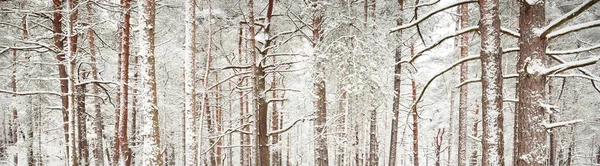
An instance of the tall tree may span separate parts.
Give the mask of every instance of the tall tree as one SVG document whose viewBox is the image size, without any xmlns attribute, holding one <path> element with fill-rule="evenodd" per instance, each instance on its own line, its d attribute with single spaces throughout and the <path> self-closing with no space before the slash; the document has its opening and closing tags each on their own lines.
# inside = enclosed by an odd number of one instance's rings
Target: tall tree
<svg viewBox="0 0 600 166">
<path fill-rule="evenodd" d="M 77 48 L 78 34 L 76 33 L 74 28 L 78 17 L 78 0 L 67 0 L 67 6 L 65 9 L 68 20 L 66 25 L 67 27 L 67 42 L 66 61 L 64 62 L 67 68 L 66 71 L 67 71 L 68 101 L 68 107 L 67 107 L 69 126 L 69 143 L 68 141 L 70 158 L 68 162 L 70 166 L 75 166 L 79 165 L 81 157 L 77 150 L 79 148 L 77 142 L 80 140 L 77 140 L 78 136 L 77 129 L 78 131 L 78 125 L 76 122 L 77 113 L 75 100 L 76 102 L 75 89 L 76 62 L 75 60 L 77 52 Z"/>
<path fill-rule="evenodd" d="M 458 113 L 459 111 L 458 124 L 458 149 L 457 158 L 459 166 L 465 166 L 467 163 L 467 125 L 468 93 L 468 86 L 461 86 L 459 92 L 459 106 Z M 469 4 L 462 4 L 460 7 L 460 28 L 463 29 L 468 27 L 469 15 Z M 460 40 L 460 58 L 464 58 L 468 56 L 469 48 L 469 38 L 468 34 L 462 34 Z M 460 82 L 465 82 L 468 78 L 468 63 L 461 63 L 460 66 Z"/>
<path fill-rule="evenodd" d="M 100 166 L 104 165 L 103 130 L 103 119 L 102 115 L 101 108 L 100 98 L 94 97 L 93 101 L 94 103 L 94 112 L 93 129 L 96 136 L 93 141 L 94 143 L 93 153 L 93 157 L 95 161 L 95 166 Z M 99 80 L 98 73 L 99 73 L 97 65 L 96 56 L 95 37 L 95 33 L 93 29 L 89 28 L 87 32 L 89 44 L 89 49 L 91 67 L 92 79 L 95 80 Z M 87 21 L 89 25 L 94 25 L 94 14 L 92 6 L 92 1 L 90 1 L 86 4 L 87 14 Z M 94 85 L 92 89 L 94 95 L 97 96 L 99 95 L 100 89 L 99 85 Z"/>
<path fill-rule="evenodd" d="M 481 64 L 482 102 L 482 148 L 482 165 L 504 165 L 503 144 L 503 96 L 502 51 L 500 41 L 500 37 L 501 31 L 500 27 L 499 4 L 499 0 L 479 0 L 480 8 L 481 22 L 479 25 L 479 29 L 481 36 L 481 50 L 480 57 Z"/>
<path fill-rule="evenodd" d="M 198 149 L 196 134 L 197 113 L 195 86 L 196 71 L 195 62 L 196 57 L 195 54 L 196 31 L 195 24 L 195 12 L 196 0 L 185 0 L 185 36 L 186 40 L 184 44 L 184 48 L 186 52 L 184 59 L 185 66 L 184 69 L 184 123 L 185 128 L 184 141 L 185 148 L 184 155 L 185 164 L 193 166 L 197 164 Z"/>
<path fill-rule="evenodd" d="M 314 54 L 315 62 L 314 67 L 316 70 L 313 77 L 314 79 L 314 92 L 313 92 L 316 97 L 315 102 L 316 118 L 314 123 L 315 129 L 314 131 L 316 139 L 315 140 L 315 165 L 320 166 L 328 165 L 328 158 L 327 135 L 325 130 L 325 126 L 327 119 L 327 112 L 326 87 L 323 69 L 324 68 L 322 60 L 317 50 L 321 42 L 321 36 L 322 30 L 323 18 L 325 14 L 325 3 L 321 0 L 312 0 L 311 7 L 313 8 L 312 19 L 312 47 Z"/>
<path fill-rule="evenodd" d="M 413 139 L 412 141 L 413 166 L 419 166 L 419 126 L 418 122 L 419 116 L 417 102 L 417 90 L 416 83 L 414 78 L 411 78 L 412 96 L 412 101 L 413 103 L 411 107 L 410 113 L 412 116 L 412 125 L 413 135 L 412 133 Z M 414 45 L 415 44 L 411 43 L 410 48 L 411 57 L 415 57 L 414 49 Z"/>
<path fill-rule="evenodd" d="M 400 64 L 396 64 L 394 67 L 394 85 L 393 83 L 394 93 L 392 109 L 393 115 L 391 122 L 391 128 L 389 161 L 389 165 L 396 165 L 397 157 L 396 153 L 397 153 L 398 126 L 400 107 L 401 79 L 401 75 L 402 69 Z M 398 18 L 396 20 L 396 25 L 399 26 L 403 24 L 403 20 L 404 0 L 398 0 L 399 8 L 400 9 Z M 402 45 L 401 43 L 396 46 L 395 51 L 394 58 L 395 62 L 400 62 L 402 54 Z M 402 31 L 397 33 L 397 37 L 402 43 Z"/>
<path fill-rule="evenodd" d="M 128 94 L 129 86 L 129 68 L 130 46 L 130 28 L 131 6 L 131 0 L 121 0 L 121 10 L 123 21 L 122 27 L 119 27 L 120 35 L 121 53 L 120 60 L 121 64 L 120 69 L 121 69 L 120 74 L 120 96 L 119 101 L 120 118 L 118 134 L 119 143 L 118 148 L 115 148 L 120 150 L 117 158 L 123 161 L 114 161 L 118 163 L 124 162 L 122 164 L 129 166 L 131 163 L 131 151 L 128 146 L 129 146 L 128 137 L 128 117 L 129 112 L 128 108 L 129 102 Z"/>
<path fill-rule="evenodd" d="M 547 136 L 543 127 L 540 123 L 545 119 L 545 113 L 544 108 L 540 106 L 540 102 L 545 101 L 545 94 L 546 76 L 534 71 L 533 65 L 543 66 L 545 61 L 545 53 L 547 45 L 547 40 L 539 35 L 536 30 L 544 27 L 546 19 L 545 16 L 545 0 L 538 0 L 531 4 L 529 2 L 522 0 L 520 8 L 519 26 L 521 37 L 519 41 L 519 56 L 517 64 L 517 71 L 519 75 L 518 82 L 518 126 L 518 157 L 517 165 L 522 166 L 526 165 L 535 166 L 542 166 L 546 161 L 547 152 L 545 145 Z"/>
<path fill-rule="evenodd" d="M 65 59 L 65 53 L 61 52 L 56 54 L 56 58 L 59 62 L 58 65 L 58 69 L 60 81 L 60 90 L 62 94 L 61 97 L 62 115 L 64 136 L 66 148 L 67 156 L 66 158 L 69 158 L 69 147 L 67 143 L 69 142 L 69 137 L 68 114 L 67 109 L 69 106 L 69 101 L 67 93 L 68 93 L 68 84 L 66 67 L 64 63 Z M 59 0 L 53 0 L 53 9 L 54 9 L 52 22 L 53 26 L 54 36 L 53 35 L 54 46 L 59 50 L 63 51 L 64 47 L 64 42 L 62 34 L 63 33 L 62 28 L 62 23 L 61 21 L 63 17 L 62 12 L 63 5 L 63 1 Z"/>
<path fill-rule="evenodd" d="M 138 41 L 139 43 L 139 56 L 141 60 L 140 68 L 141 84 L 139 97 L 141 102 L 140 115 L 142 123 L 141 127 L 142 127 L 140 135 L 142 143 L 142 149 L 139 155 L 141 159 L 141 165 L 163 165 L 162 154 L 160 151 L 160 135 L 158 113 L 156 79 L 155 72 L 156 72 L 154 51 L 155 45 L 155 0 L 144 0 L 139 3 L 140 16 L 139 14 L 140 33 Z"/>
</svg>

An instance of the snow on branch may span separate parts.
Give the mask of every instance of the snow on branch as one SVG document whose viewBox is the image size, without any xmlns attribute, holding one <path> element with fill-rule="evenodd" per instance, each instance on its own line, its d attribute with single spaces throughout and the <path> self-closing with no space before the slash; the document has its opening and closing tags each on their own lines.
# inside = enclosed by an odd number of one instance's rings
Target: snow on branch
<svg viewBox="0 0 600 166">
<path fill-rule="evenodd" d="M 79 86 L 93 83 L 94 84 L 114 84 L 116 85 L 120 83 L 118 83 L 113 81 L 109 81 L 93 80 L 89 80 L 91 81 L 86 81 L 74 84 L 76 85 L 74 86 Z"/>
<path fill-rule="evenodd" d="M 444 6 L 441 6 L 437 8 L 432 10 L 431 12 L 427 13 L 422 17 L 405 25 L 400 26 L 396 27 L 390 29 L 390 33 L 391 33 L 404 29 L 414 26 L 427 19 L 435 14 L 458 5 L 469 3 L 476 3 L 479 1 L 475 0 L 460 0 L 453 3 L 448 4 Z"/>
<path fill-rule="evenodd" d="M 416 53 L 414 57 L 412 57 L 409 61 L 405 61 L 411 63 L 413 62 L 425 52 L 430 50 L 434 48 L 439 45 L 446 40 L 449 39 L 456 37 L 463 34 L 471 32 L 478 31 L 479 27 L 477 26 L 472 26 L 460 30 L 453 33 L 449 34 L 438 40 L 433 44 Z M 502 28 L 502 32 L 511 36 L 519 38 L 520 34 L 511 30 L 507 28 Z M 509 51 L 516 51 L 514 50 L 506 50 Z M 402 62 L 396 62 L 399 63 L 404 63 Z M 515 50 L 518 51 L 518 50 L 519 49 Z"/>
<path fill-rule="evenodd" d="M 430 50 L 442 43 L 442 42 L 446 40 L 466 33 L 473 32 L 478 30 L 478 26 L 471 26 L 473 27 L 468 27 L 463 29 L 447 35 L 443 37 L 444 38 L 438 40 L 433 44 L 416 53 L 414 57 L 413 57 L 407 62 L 413 62 L 425 52 Z"/>
<path fill-rule="evenodd" d="M 282 133 L 287 131 L 294 127 L 297 123 L 306 121 L 307 120 L 313 120 L 313 118 L 300 118 L 302 119 L 298 119 L 295 121 L 290 125 L 288 127 L 277 130 L 270 132 L 268 132 L 268 136 L 270 136 Z"/>
<path fill-rule="evenodd" d="M 46 91 L 40 91 L 24 92 L 16 92 L 5 90 L 0 89 L 0 93 L 10 94 L 15 95 L 50 95 L 61 96 L 61 93 Z"/>
<path fill-rule="evenodd" d="M 584 68 L 576 68 L 585 75 L 596 79 L 600 79 L 588 70 Z M 548 56 L 561 63 L 566 63 L 566 61 L 554 55 L 548 55 Z M 600 87 L 597 86 L 593 80 L 591 82 L 594 88 L 600 93 Z"/>
<path fill-rule="evenodd" d="M 583 48 L 579 48 L 571 50 L 559 51 L 551 51 L 549 50 L 545 53 L 548 55 L 556 55 L 573 54 L 588 51 L 600 48 L 600 44 L 596 44 L 596 45 L 589 47 Z"/>
<path fill-rule="evenodd" d="M 540 36 L 546 36 L 555 29 L 562 25 L 566 23 L 586 10 L 592 6 L 600 0 L 587 0 L 577 7 L 559 18 L 553 21 L 547 26 L 542 29 L 541 30 Z"/>
<path fill-rule="evenodd" d="M 518 38 L 520 37 L 520 34 L 519 33 L 508 28 L 502 27 L 501 28 L 501 32 L 508 35 L 513 37 Z"/>
<path fill-rule="evenodd" d="M 600 60 L 600 56 L 596 56 L 596 57 L 586 59 L 575 61 L 565 63 L 554 66 L 547 69 L 542 72 L 543 75 L 556 74 L 570 69 L 582 67 L 595 64 L 596 62 Z"/>
<path fill-rule="evenodd" d="M 577 120 L 566 121 L 562 122 L 550 123 L 549 124 L 545 122 L 541 124 L 547 129 L 550 129 L 558 127 L 564 127 L 569 126 L 573 124 L 582 122 L 585 120 L 581 119 L 575 119 Z"/>
<path fill-rule="evenodd" d="M 404 8 L 407 9 L 417 8 L 431 6 L 439 2 L 441 0 L 433 0 L 432 2 L 428 2 L 416 5 L 417 6 L 411 6 Z"/>
<path fill-rule="evenodd" d="M 600 82 L 600 78 L 596 77 L 591 77 L 586 75 L 576 74 L 554 74 L 550 75 L 547 76 L 551 77 L 566 78 L 581 78 L 590 80 Z"/>
<path fill-rule="evenodd" d="M 572 32 L 574 32 L 586 29 L 600 26 L 600 20 L 594 20 L 596 21 L 592 21 L 584 23 L 566 27 L 555 31 L 553 31 L 547 34 L 547 38 L 550 39 Z"/>
<path fill-rule="evenodd" d="M 444 69 L 443 71 L 439 72 L 431 78 L 430 78 L 421 91 L 417 99 L 412 105 L 411 107 L 415 107 L 417 104 L 422 98 L 424 94 L 424 93 L 428 87 L 436 78 L 440 76 L 457 66 L 463 63 L 474 60 L 480 59 L 480 56 L 476 55 L 477 56 L 469 56 L 461 59 L 456 62 L 450 66 Z"/>
</svg>

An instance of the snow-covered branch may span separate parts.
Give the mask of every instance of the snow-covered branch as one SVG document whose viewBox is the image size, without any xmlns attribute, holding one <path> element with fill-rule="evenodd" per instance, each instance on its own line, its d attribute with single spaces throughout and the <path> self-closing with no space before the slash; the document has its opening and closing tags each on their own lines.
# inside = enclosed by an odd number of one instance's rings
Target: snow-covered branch
<svg viewBox="0 0 600 166">
<path fill-rule="evenodd" d="M 577 123 L 583 122 L 585 120 L 581 119 L 575 119 L 577 120 L 566 121 L 562 122 L 550 123 L 549 124 L 544 122 L 544 123 L 541 124 L 547 129 L 550 129 L 558 127 L 563 127 L 571 125 Z"/>
<path fill-rule="evenodd" d="M 297 123 L 302 122 L 304 122 L 306 120 L 312 120 L 312 118 L 300 118 L 302 119 L 298 119 L 295 121 L 290 125 L 288 127 L 273 131 L 269 132 L 268 135 L 269 136 L 270 136 L 282 133 L 287 131 L 294 127 Z"/>
<path fill-rule="evenodd" d="M 61 96 L 61 93 L 46 91 L 40 91 L 24 92 L 16 92 L 5 90 L 0 89 L 0 93 L 10 94 L 15 95 L 50 95 Z"/>
<path fill-rule="evenodd" d="M 596 77 L 591 77 L 586 75 L 576 74 L 550 74 L 552 75 L 548 75 L 548 77 L 552 77 L 565 78 L 581 78 L 590 80 L 600 82 L 600 78 Z"/>
<path fill-rule="evenodd" d="M 549 50 L 545 53 L 548 55 L 556 55 L 573 54 L 588 51 L 600 48 L 600 44 L 596 44 L 596 45 L 589 47 L 573 49 L 574 50 L 557 51 L 551 51 Z"/>
<path fill-rule="evenodd" d="M 390 33 L 391 33 L 404 29 L 414 26 L 427 19 L 435 14 L 458 5 L 469 3 L 476 3 L 479 1 L 475 0 L 461 0 L 453 3 L 448 4 L 444 6 L 441 6 L 437 8 L 432 10 L 431 12 L 427 13 L 423 16 L 420 18 L 405 25 L 403 25 L 396 27 L 390 29 Z"/>
<path fill-rule="evenodd" d="M 570 69 L 582 67 L 594 64 L 598 61 L 600 60 L 600 56 L 596 56 L 596 57 L 586 59 L 575 61 L 565 63 L 557 65 L 547 69 L 542 72 L 543 75 L 556 74 Z"/>
<path fill-rule="evenodd" d="M 512 36 L 516 38 L 519 38 L 520 36 L 521 35 L 517 32 L 507 28 L 503 27 L 501 27 L 501 32 L 508 35 Z"/>
<path fill-rule="evenodd" d="M 466 33 L 473 32 L 478 30 L 478 26 L 471 26 L 473 27 L 468 27 L 455 32 L 447 35 L 442 38 L 438 40 L 433 44 L 416 53 L 414 57 L 411 58 L 409 62 L 413 62 L 419 57 L 426 51 L 428 51 L 432 49 L 440 44 L 444 41 Z"/>
<path fill-rule="evenodd" d="M 550 39 L 572 32 L 574 32 L 586 29 L 600 26 L 600 20 L 594 20 L 596 21 L 592 21 L 584 23 L 566 27 L 555 31 L 553 31 L 547 34 L 547 38 Z"/>
<path fill-rule="evenodd" d="M 588 76 L 593 78 L 600 79 L 600 78 L 597 77 L 599 76 L 596 76 L 588 70 L 584 68 L 577 68 L 577 70 L 578 70 L 584 74 Z M 548 56 L 561 63 L 566 63 L 566 61 L 554 55 L 548 55 Z M 600 87 L 597 86 L 594 82 L 593 80 L 592 83 L 592 84 L 595 89 L 600 93 Z"/>
<path fill-rule="evenodd" d="M 90 81 L 79 82 L 81 83 L 76 83 L 75 86 L 79 86 L 93 83 L 94 84 L 119 84 L 119 83 L 113 81 L 109 81 L 93 80 L 88 80 Z"/>
<path fill-rule="evenodd" d="M 551 23 L 542 29 L 541 28 L 540 36 L 546 36 L 555 29 L 562 25 L 566 23 L 586 10 L 592 6 L 600 0 L 587 0 L 577 7 L 569 12 L 551 22 Z"/>
<path fill-rule="evenodd" d="M 428 87 L 436 78 L 440 76 L 446 72 L 463 63 L 474 60 L 480 59 L 480 56 L 476 55 L 478 56 L 469 56 L 461 59 L 450 66 L 444 69 L 443 71 L 439 72 L 431 78 L 430 78 L 421 91 L 418 96 L 417 100 L 413 103 L 411 107 L 415 107 L 417 103 L 421 100 L 424 94 L 424 93 Z"/>
</svg>

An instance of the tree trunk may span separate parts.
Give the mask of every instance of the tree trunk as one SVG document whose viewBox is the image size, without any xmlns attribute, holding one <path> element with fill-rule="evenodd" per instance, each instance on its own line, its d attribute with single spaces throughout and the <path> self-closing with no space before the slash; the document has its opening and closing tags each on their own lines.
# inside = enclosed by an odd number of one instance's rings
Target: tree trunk
<svg viewBox="0 0 600 166">
<path fill-rule="evenodd" d="M 197 158 L 198 154 L 198 138 L 196 138 L 197 134 L 197 111 L 195 86 L 196 70 L 195 64 L 196 58 L 195 51 L 196 47 L 195 45 L 196 39 L 195 16 L 196 0 L 185 0 L 185 40 L 184 46 L 186 53 L 184 60 L 184 99 L 184 117 L 183 121 L 184 125 L 184 164 L 190 166 L 194 166 L 198 164 Z"/>
<path fill-rule="evenodd" d="M 411 111 L 413 123 L 412 125 L 413 129 L 413 155 L 414 159 L 413 162 L 413 166 L 419 166 L 419 138 L 419 132 L 418 119 L 419 117 L 417 109 L 418 107 L 416 103 L 417 100 L 416 83 L 414 79 L 411 79 L 412 91 L 412 98 L 413 104 L 411 108 Z M 414 51 L 414 44 L 411 44 L 410 53 L 411 51 L 411 57 L 415 56 Z"/>
<path fill-rule="evenodd" d="M 479 146 L 477 145 L 481 144 L 478 142 L 476 142 L 472 144 L 471 147 L 472 152 L 471 153 L 469 165 L 478 165 L 478 152 Z M 479 114 L 479 106 L 477 103 L 475 109 L 474 113 L 476 118 L 474 118 L 473 127 L 473 135 L 474 137 L 478 137 L 478 130 L 479 118 L 478 120 Z"/>
<path fill-rule="evenodd" d="M 120 36 L 122 52 L 121 53 L 121 77 L 120 91 L 121 95 L 119 99 L 120 101 L 120 112 L 121 112 L 119 125 L 120 125 L 118 133 L 119 144 L 121 152 L 120 156 L 123 161 L 115 161 L 118 163 L 124 162 L 123 164 L 127 166 L 131 165 L 131 151 L 128 146 L 129 146 L 128 137 L 128 107 L 129 103 L 128 99 L 129 79 L 129 67 L 130 45 L 130 26 L 131 4 L 131 0 L 121 0 L 122 11 L 123 17 L 123 25 L 120 29 L 121 34 Z"/>
<path fill-rule="evenodd" d="M 378 150 L 377 131 L 377 108 L 374 108 L 371 112 L 370 123 L 370 127 L 369 132 L 370 130 L 369 137 L 369 165 L 379 165 L 378 162 L 379 158 L 378 157 Z"/>
<path fill-rule="evenodd" d="M 61 98 L 63 127 L 65 142 L 65 148 L 67 156 L 65 157 L 69 158 L 70 154 L 69 153 L 69 145 L 68 147 L 69 137 L 68 114 L 67 109 L 69 106 L 69 101 L 67 93 L 68 93 L 68 84 L 66 67 L 64 63 L 65 59 L 65 52 L 61 52 L 56 55 L 56 59 L 59 61 L 58 65 L 58 69 L 60 80 L 60 89 L 62 94 Z M 57 49 L 64 51 L 64 40 L 62 40 L 63 34 L 61 21 L 63 17 L 62 13 L 61 13 L 63 6 L 62 0 L 53 0 L 54 11 L 53 16 L 53 30 L 55 35 L 53 37 L 54 44 Z"/>
<path fill-rule="evenodd" d="M 272 116 L 271 114 L 272 119 L 271 130 L 274 131 L 280 129 L 280 114 L 277 107 L 279 103 L 273 100 L 272 105 Z M 274 148 L 273 153 L 272 160 L 273 166 L 281 166 L 281 150 L 278 148 Z M 271 85 L 272 93 L 272 98 L 274 99 L 278 99 L 278 95 L 276 90 L 277 86 L 277 78 L 275 73 L 273 73 Z M 271 145 L 275 145 L 279 144 L 280 139 L 278 134 L 277 134 L 272 135 Z M 275 57 L 273 57 L 273 64 L 274 64 L 278 63 Z"/>
<path fill-rule="evenodd" d="M 503 96 L 502 53 L 500 38 L 500 33 L 499 0 L 480 0 L 480 8 L 481 22 L 479 28 L 481 36 L 481 55 L 482 109 L 482 161 L 482 165 L 504 165 L 503 128 Z"/>
<path fill-rule="evenodd" d="M 86 85 L 84 84 L 76 87 L 77 91 L 77 98 L 76 96 L 77 104 L 77 124 L 79 125 L 78 130 L 78 152 L 80 156 L 79 166 L 80 165 L 85 165 L 83 166 L 89 165 L 89 159 L 88 161 L 89 154 L 88 147 L 89 149 L 87 138 L 87 128 L 86 124 L 87 120 L 85 105 L 86 100 L 85 99 Z M 80 73 L 81 77 L 79 77 L 85 79 L 87 73 Z"/>
<path fill-rule="evenodd" d="M 98 97 L 94 97 L 94 128 L 94 132 L 96 136 L 94 142 L 93 156 L 95 161 L 96 166 L 104 166 L 103 141 L 103 119 L 101 109 L 100 100 Z M 87 33 L 88 33 L 90 59 L 92 70 L 92 80 L 99 80 L 98 74 L 98 70 L 96 60 L 95 39 L 94 30 L 91 28 L 89 28 Z M 87 8 L 87 20 L 89 25 L 94 25 L 94 18 L 92 6 L 91 1 L 86 4 Z M 93 92 L 95 96 L 98 96 L 100 92 L 100 89 L 98 85 L 93 85 Z"/>
<path fill-rule="evenodd" d="M 519 24 L 521 37 L 519 43 L 520 50 L 517 66 L 519 86 L 518 96 L 519 100 L 518 117 L 519 132 L 518 141 L 518 158 L 517 165 L 542 166 L 547 161 L 546 136 L 545 128 L 541 124 L 545 118 L 545 112 L 543 107 L 539 103 L 545 103 L 545 94 L 546 76 L 543 75 L 536 71 L 530 71 L 534 68 L 544 67 L 547 40 L 539 36 L 538 29 L 543 28 L 545 23 L 545 0 L 540 0 L 531 6 L 528 2 L 521 1 Z"/>
<path fill-rule="evenodd" d="M 458 154 L 457 158 L 458 162 L 458 166 L 466 166 L 467 162 L 467 139 L 468 141 L 467 132 L 467 114 L 468 104 L 467 106 L 468 98 L 468 86 L 466 85 L 460 87 L 459 94 L 459 102 L 458 133 Z M 469 15 L 468 4 L 464 4 L 460 6 L 461 19 L 460 17 L 460 25 L 461 29 L 468 27 Z M 460 57 L 463 58 L 468 56 L 469 48 L 469 39 L 467 34 L 461 35 L 460 48 Z M 460 82 L 466 81 L 468 76 L 468 63 L 461 63 L 460 68 Z"/>
<path fill-rule="evenodd" d="M 392 109 L 393 115 L 391 124 L 390 141 L 389 166 L 390 165 L 396 166 L 397 157 L 396 153 L 397 153 L 398 126 L 400 106 L 401 82 L 401 75 L 402 69 L 400 64 L 396 64 L 394 70 L 394 93 Z M 394 62 L 400 62 L 402 54 L 402 44 L 400 43 L 395 49 L 395 55 Z M 400 18 L 397 19 L 397 25 L 399 26 L 403 24 L 402 18 L 403 4 L 399 4 L 400 6 Z M 397 31 L 400 42 L 402 42 L 402 31 L 398 32 Z"/>
<path fill-rule="evenodd" d="M 78 0 L 67 0 L 68 4 L 66 10 L 69 17 L 67 24 L 67 58 L 65 64 L 67 64 L 67 69 L 68 98 L 68 104 L 67 111 L 69 116 L 68 118 L 69 122 L 70 136 L 69 143 L 71 156 L 69 162 L 68 162 L 70 166 L 75 166 L 79 165 L 80 161 L 80 157 L 77 150 L 79 148 L 77 143 L 78 133 L 77 133 L 79 125 L 77 123 L 77 117 L 78 113 L 75 107 L 76 103 L 75 88 L 75 83 L 76 67 L 75 69 L 76 61 L 75 61 L 77 50 L 77 43 L 78 35 L 74 32 L 74 27 L 76 23 L 78 15 L 78 10 L 77 8 L 78 4 Z"/>
<path fill-rule="evenodd" d="M 314 74 L 314 92 L 313 92 L 316 96 L 315 102 L 316 118 L 314 123 L 315 129 L 315 165 L 320 166 L 328 165 L 328 158 L 327 135 L 325 130 L 325 126 L 327 119 L 327 112 L 326 87 L 324 75 L 323 70 L 324 67 L 321 61 L 316 54 L 315 57 L 315 66 L 316 70 Z M 321 26 L 325 12 L 325 6 L 320 4 L 321 0 L 312 0 L 313 4 L 314 12 L 312 16 L 312 32 L 313 48 L 314 50 L 318 49 L 319 44 L 321 40 Z"/>
<path fill-rule="evenodd" d="M 144 27 L 140 29 L 139 40 L 139 56 L 142 62 L 140 65 L 141 85 L 140 101 L 142 106 L 139 113 L 143 124 L 141 124 L 142 129 L 140 135 L 142 143 L 142 149 L 139 154 L 141 161 L 140 165 L 163 165 L 162 154 L 160 151 L 160 139 L 157 98 L 157 93 L 155 71 L 155 57 L 154 53 L 155 43 L 154 37 L 155 27 L 155 0 L 143 0 L 139 3 L 138 1 L 140 13 L 139 20 L 140 27 Z"/>
</svg>

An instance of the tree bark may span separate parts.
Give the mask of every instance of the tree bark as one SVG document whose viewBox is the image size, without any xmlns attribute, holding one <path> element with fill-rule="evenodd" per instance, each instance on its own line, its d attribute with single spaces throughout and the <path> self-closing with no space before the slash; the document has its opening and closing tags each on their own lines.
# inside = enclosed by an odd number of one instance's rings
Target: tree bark
<svg viewBox="0 0 600 166">
<path fill-rule="evenodd" d="M 129 103 L 128 99 L 129 79 L 129 67 L 130 45 L 130 30 L 131 0 L 121 0 L 121 8 L 123 16 L 123 25 L 120 29 L 121 34 L 120 36 L 122 52 L 121 53 L 121 77 L 120 91 L 121 95 L 119 99 L 120 101 L 120 118 L 118 138 L 119 139 L 120 153 L 121 159 L 124 161 L 116 161 L 117 163 L 124 162 L 123 164 L 127 166 L 131 165 L 131 151 L 128 146 L 129 146 L 128 137 L 128 107 Z"/>
<path fill-rule="evenodd" d="M 184 46 L 186 53 L 184 60 L 185 65 L 184 70 L 184 121 L 184 155 L 185 165 L 194 166 L 198 164 L 197 155 L 198 157 L 197 130 L 197 111 L 195 86 L 196 70 L 195 64 L 196 58 L 196 48 L 195 44 L 196 40 L 195 16 L 196 0 L 185 0 L 185 36 L 186 40 Z"/>
<path fill-rule="evenodd" d="M 412 91 L 412 98 L 413 104 L 411 108 L 411 111 L 413 123 L 412 125 L 413 129 L 413 158 L 414 156 L 413 162 L 413 166 L 419 166 L 419 132 L 418 119 L 419 117 L 417 109 L 418 107 L 416 103 L 417 100 L 416 83 L 414 79 L 411 79 Z M 411 56 L 415 56 L 414 51 L 414 44 L 411 44 L 411 49 L 410 47 L 411 55 Z"/>
<path fill-rule="evenodd" d="M 139 56 L 142 62 L 140 65 L 141 85 L 140 101 L 142 105 L 140 112 L 143 124 L 141 125 L 142 129 L 140 135 L 142 143 L 142 150 L 139 154 L 141 161 L 140 165 L 163 165 L 162 154 L 160 151 L 160 139 L 157 98 L 157 93 L 155 71 L 155 54 L 154 56 L 155 40 L 154 36 L 155 28 L 155 0 L 143 0 L 138 2 L 140 11 L 139 22 L 141 29 L 140 28 L 139 41 Z"/>
<path fill-rule="evenodd" d="M 328 156 L 327 137 L 324 124 L 325 126 L 327 119 L 327 112 L 326 87 L 324 75 L 323 70 L 324 67 L 321 61 L 316 54 L 315 57 L 315 66 L 316 70 L 314 74 L 314 92 L 313 92 L 316 96 L 315 102 L 316 118 L 314 123 L 315 129 L 315 161 L 315 165 L 320 166 L 328 165 Z M 325 12 L 325 6 L 323 5 L 321 0 L 312 0 L 313 4 L 314 12 L 312 16 L 312 31 L 313 49 L 317 51 L 321 38 L 321 26 Z"/>
<path fill-rule="evenodd" d="M 67 0 L 68 4 L 66 9 L 68 17 L 67 26 L 67 58 L 65 63 L 67 67 L 67 71 L 68 97 L 68 105 L 67 109 L 68 115 L 70 135 L 69 144 L 71 157 L 70 155 L 69 165 L 74 166 L 78 166 L 80 162 L 80 157 L 77 149 L 80 148 L 77 143 L 78 134 L 76 131 L 78 131 L 79 126 L 76 119 L 78 114 L 76 108 L 75 83 L 76 67 L 75 69 L 76 61 L 75 61 L 77 50 L 77 42 L 78 36 L 74 30 L 74 26 L 76 23 L 78 15 L 78 10 L 77 8 L 78 4 L 78 0 Z"/>
<path fill-rule="evenodd" d="M 69 101 L 67 93 L 68 93 L 68 84 L 66 67 L 63 61 L 65 61 L 64 42 L 62 39 L 62 25 L 61 21 L 63 17 L 62 12 L 63 5 L 62 0 L 53 0 L 54 11 L 53 14 L 53 28 L 54 34 L 53 39 L 55 47 L 59 50 L 62 50 L 63 52 L 57 54 L 55 58 L 59 61 L 58 65 L 58 69 L 60 81 L 60 90 L 62 94 L 61 98 L 62 110 L 63 129 L 64 133 L 66 154 L 68 159 L 70 155 L 69 152 L 69 147 L 67 143 L 69 142 L 69 137 L 68 114 L 67 109 L 69 106 Z"/>
<path fill-rule="evenodd" d="M 100 100 L 98 97 L 94 97 L 93 102 L 94 100 L 94 119 L 93 123 L 94 125 L 93 129 L 96 136 L 94 142 L 93 155 L 95 162 L 96 166 L 104 166 L 103 141 L 103 119 L 101 109 Z M 94 30 L 91 28 L 89 28 L 87 34 L 88 34 L 90 59 L 92 70 L 92 80 L 99 80 L 98 74 L 98 70 L 96 60 L 95 39 Z M 92 5 L 91 1 L 86 4 L 87 10 L 87 21 L 89 25 L 94 25 L 94 18 Z M 100 91 L 99 85 L 93 85 L 93 92 L 95 96 L 98 96 Z"/>
<path fill-rule="evenodd" d="M 544 27 L 545 21 L 545 0 L 540 0 L 532 5 L 525 1 L 521 1 L 519 24 L 521 37 L 519 41 L 519 57 L 517 66 L 519 86 L 518 97 L 518 115 L 519 134 L 518 137 L 518 158 L 517 165 L 522 166 L 526 165 L 533 166 L 539 166 L 544 165 L 547 160 L 546 139 L 546 133 L 544 128 L 541 124 L 545 118 L 544 108 L 539 103 L 545 103 L 545 93 L 546 77 L 538 72 L 530 70 L 537 67 L 544 67 L 546 46 L 548 41 L 538 35 L 537 30 Z"/>
<path fill-rule="evenodd" d="M 502 52 L 500 38 L 501 31 L 500 27 L 499 6 L 499 0 L 480 0 L 480 8 L 481 22 L 479 26 L 479 30 L 481 35 L 481 51 L 480 55 L 481 59 L 482 107 L 482 159 L 482 165 L 504 165 L 503 128 L 503 86 L 502 63 Z"/>
<path fill-rule="evenodd" d="M 393 115 L 391 125 L 390 142 L 389 165 L 396 165 L 397 157 L 397 148 L 398 130 L 398 126 L 400 106 L 401 82 L 401 75 L 402 69 L 400 64 L 394 65 L 394 93 L 392 109 Z M 395 53 L 394 62 L 400 62 L 402 54 L 402 45 L 403 44 L 399 43 L 395 49 Z M 400 15 L 396 22 L 397 26 L 403 25 L 403 17 L 402 19 L 403 11 L 403 6 L 402 1 L 399 1 Z M 402 31 L 398 32 L 397 31 L 399 40 L 402 42 Z"/>
<path fill-rule="evenodd" d="M 457 154 L 458 166 L 465 166 L 467 163 L 467 128 L 468 90 L 468 86 L 460 86 L 459 93 L 459 103 L 458 132 L 458 152 Z M 460 25 L 461 29 L 468 27 L 469 13 L 468 4 L 464 4 L 460 6 L 460 11 L 461 15 L 460 20 Z M 469 47 L 469 39 L 467 34 L 462 34 L 460 42 L 460 58 L 468 57 Z M 468 63 L 462 63 L 460 66 L 460 82 L 466 81 L 468 76 Z"/>
</svg>

